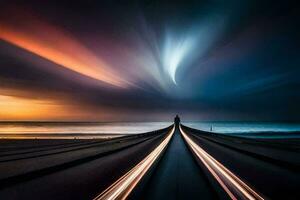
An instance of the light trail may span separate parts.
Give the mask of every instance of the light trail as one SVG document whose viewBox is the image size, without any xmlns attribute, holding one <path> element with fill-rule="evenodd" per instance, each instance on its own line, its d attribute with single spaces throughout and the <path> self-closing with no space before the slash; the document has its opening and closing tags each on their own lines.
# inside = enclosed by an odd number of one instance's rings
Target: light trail
<svg viewBox="0 0 300 200">
<path fill-rule="evenodd" d="M 165 43 L 163 53 L 163 64 L 165 69 L 169 75 L 175 85 L 177 85 L 176 78 L 176 73 L 177 69 L 185 57 L 190 53 L 193 48 L 193 44 L 196 42 L 195 38 L 191 36 L 182 38 L 181 40 L 175 40 L 172 36 L 168 36 Z"/>
<path fill-rule="evenodd" d="M 262 200 L 265 199 L 258 194 L 245 183 L 219 162 L 210 155 L 203 149 L 198 145 L 183 131 L 181 127 L 180 126 L 180 131 L 187 143 L 195 154 L 202 162 L 205 166 L 226 192 L 233 200 L 243 199 L 248 200 Z"/>
<path fill-rule="evenodd" d="M 18 18 L 18 22 L 10 23 L 0 18 L 0 39 L 16 46 L 63 67 L 96 80 L 121 88 L 127 88 L 133 84 L 122 78 L 122 75 L 117 73 L 112 66 L 107 63 L 83 44 L 77 39 L 62 29 L 31 16 L 30 13 L 26 13 L 23 18 Z"/>
<path fill-rule="evenodd" d="M 128 198 L 127 197 L 134 188 L 146 173 L 163 151 L 166 147 L 170 140 L 174 132 L 175 128 L 175 126 L 174 126 L 167 136 L 152 152 L 133 168 L 114 183 L 95 198 L 93 199 L 96 200 L 112 200 L 116 199 L 121 200 Z"/>
</svg>

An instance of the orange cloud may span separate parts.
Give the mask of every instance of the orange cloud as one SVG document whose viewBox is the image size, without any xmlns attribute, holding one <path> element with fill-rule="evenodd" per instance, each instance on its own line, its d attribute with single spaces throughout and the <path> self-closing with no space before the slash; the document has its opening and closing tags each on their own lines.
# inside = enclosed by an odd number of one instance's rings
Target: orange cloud
<svg viewBox="0 0 300 200">
<path fill-rule="evenodd" d="M 92 52 L 74 38 L 62 30 L 57 27 L 50 25 L 35 18 L 26 15 L 13 23 L 5 20 L 0 20 L 0 39 L 26 50 L 52 62 L 76 72 L 94 79 L 119 87 L 126 87 L 130 84 L 114 71 L 112 67 L 99 58 Z"/>
</svg>

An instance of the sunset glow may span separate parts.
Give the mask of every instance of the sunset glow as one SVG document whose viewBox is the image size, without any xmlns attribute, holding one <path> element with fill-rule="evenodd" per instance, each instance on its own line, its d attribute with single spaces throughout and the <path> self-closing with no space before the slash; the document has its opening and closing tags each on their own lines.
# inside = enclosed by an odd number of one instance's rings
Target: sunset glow
<svg viewBox="0 0 300 200">
<path fill-rule="evenodd" d="M 45 118 L 45 114 L 49 117 L 57 117 L 64 113 L 64 109 L 62 109 L 62 106 L 56 105 L 53 102 L 40 100 L 35 100 L 9 96 L 0 95 L 0 118 L 5 120 L 14 119 L 22 120 L 27 119 L 32 119 Z"/>
<path fill-rule="evenodd" d="M 6 121 L 16 120 L 21 121 L 29 121 L 36 120 L 40 121 L 47 120 L 53 121 L 51 120 L 80 120 L 83 116 L 87 120 L 92 120 L 99 119 L 104 116 L 108 116 L 111 114 L 106 109 L 102 109 L 102 113 L 98 108 L 96 113 L 91 112 L 96 109 L 86 107 L 66 101 L 62 101 L 45 99 L 34 99 L 19 97 L 12 96 L 0 95 L 0 119 Z M 76 109 L 76 113 L 72 112 Z"/>
</svg>

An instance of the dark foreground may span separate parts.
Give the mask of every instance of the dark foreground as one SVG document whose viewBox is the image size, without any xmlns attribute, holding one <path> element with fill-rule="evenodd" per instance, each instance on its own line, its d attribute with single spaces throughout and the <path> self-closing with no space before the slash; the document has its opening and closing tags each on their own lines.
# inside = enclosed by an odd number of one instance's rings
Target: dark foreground
<svg viewBox="0 0 300 200">
<path fill-rule="evenodd" d="M 300 199 L 300 193 L 299 189 L 300 181 L 300 139 L 279 139 L 243 138 L 210 133 L 197 130 L 186 127 L 182 127 L 193 137 L 194 140 L 216 159 L 260 193 L 267 199 Z"/>
<path fill-rule="evenodd" d="M 149 153 L 161 141 L 167 129 L 144 134 L 131 136 L 109 140 L 41 140 L 40 141 L 32 140 L 26 141 L 26 145 L 16 140 L 6 141 L 2 141 L 0 157 L 0 199 L 92 199 L 114 181 L 125 173 Z"/>
<path fill-rule="evenodd" d="M 0 140 L 0 199 L 93 199 L 104 190 L 135 166 L 156 148 L 163 140 L 172 127 L 149 133 L 106 140 L 28 140 L 24 141 L 18 140 Z M 300 183 L 300 143 L 298 139 L 288 139 L 284 140 L 274 139 L 254 139 L 220 135 L 201 131 L 182 126 L 183 130 L 201 147 L 215 159 L 221 163 L 263 197 L 269 199 L 300 199 L 300 193 L 298 187 Z M 133 199 L 231 199 L 199 159 L 194 155 L 177 127 L 167 147 L 154 164 L 133 190 L 128 198 Z"/>
</svg>

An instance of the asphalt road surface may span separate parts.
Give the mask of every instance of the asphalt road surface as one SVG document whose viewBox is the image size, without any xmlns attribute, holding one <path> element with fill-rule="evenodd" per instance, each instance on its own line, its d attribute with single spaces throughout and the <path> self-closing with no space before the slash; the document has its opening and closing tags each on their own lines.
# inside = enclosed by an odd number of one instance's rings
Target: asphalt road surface
<svg viewBox="0 0 300 200">
<path fill-rule="evenodd" d="M 178 128 L 177 128 L 169 145 L 161 159 L 154 170 L 148 182 L 145 186 L 145 188 L 139 195 L 136 199 L 157 199 L 159 200 L 166 199 L 219 199 L 216 193 L 209 182 L 206 176 L 197 163 L 184 141 L 180 133 Z"/>
</svg>

